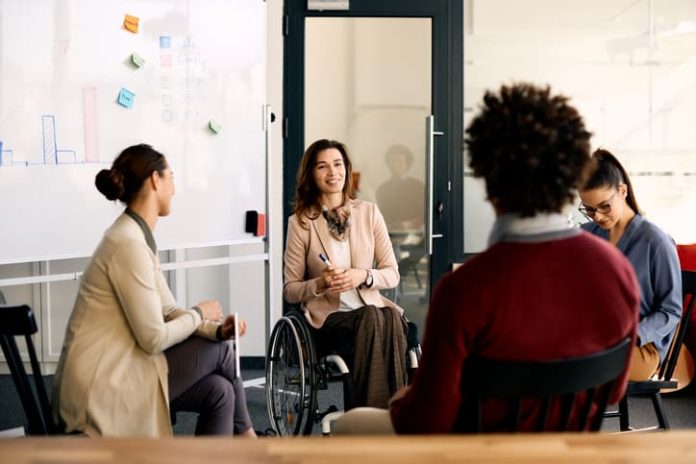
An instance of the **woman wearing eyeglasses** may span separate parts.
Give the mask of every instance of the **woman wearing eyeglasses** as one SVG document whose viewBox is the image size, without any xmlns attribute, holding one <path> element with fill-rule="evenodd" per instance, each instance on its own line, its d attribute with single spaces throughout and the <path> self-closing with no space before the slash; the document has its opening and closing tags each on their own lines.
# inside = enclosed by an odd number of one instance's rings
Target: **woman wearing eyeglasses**
<svg viewBox="0 0 696 464">
<path fill-rule="evenodd" d="M 674 242 L 666 233 L 643 217 L 637 203 L 630 179 L 620 162 L 608 150 L 600 149 L 592 153 L 597 168 L 580 192 L 581 203 L 580 210 L 591 221 L 581 227 L 591 233 L 607 240 L 619 248 L 632 264 L 641 290 L 641 298 L 637 345 L 634 351 L 629 372 L 629 380 L 645 380 L 651 377 L 667 354 L 673 335 L 680 320 L 682 309 L 682 296 L 680 266 Z"/>
</svg>

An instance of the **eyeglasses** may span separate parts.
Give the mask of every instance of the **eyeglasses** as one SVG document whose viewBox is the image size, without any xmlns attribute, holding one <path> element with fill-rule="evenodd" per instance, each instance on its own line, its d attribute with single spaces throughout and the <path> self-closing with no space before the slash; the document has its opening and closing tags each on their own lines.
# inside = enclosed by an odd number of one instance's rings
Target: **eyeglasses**
<svg viewBox="0 0 696 464">
<path fill-rule="evenodd" d="M 611 210 L 611 203 L 614 197 L 618 191 L 616 191 L 606 200 L 600 205 L 595 208 L 590 207 L 583 205 L 578 208 L 581 213 L 590 219 L 594 217 L 597 212 L 604 215 L 608 214 Z"/>
</svg>

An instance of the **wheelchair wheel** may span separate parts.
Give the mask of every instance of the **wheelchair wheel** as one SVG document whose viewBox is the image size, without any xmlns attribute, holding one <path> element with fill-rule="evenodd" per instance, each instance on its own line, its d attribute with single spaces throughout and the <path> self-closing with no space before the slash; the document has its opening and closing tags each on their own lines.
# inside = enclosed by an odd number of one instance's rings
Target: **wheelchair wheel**
<svg viewBox="0 0 696 464">
<path fill-rule="evenodd" d="M 310 434 L 312 430 L 316 405 L 316 396 L 315 353 L 305 323 L 299 319 L 301 315 L 291 314 L 278 320 L 273 330 L 269 345 L 266 362 L 266 400 L 269 417 L 272 426 L 278 436 Z"/>
</svg>

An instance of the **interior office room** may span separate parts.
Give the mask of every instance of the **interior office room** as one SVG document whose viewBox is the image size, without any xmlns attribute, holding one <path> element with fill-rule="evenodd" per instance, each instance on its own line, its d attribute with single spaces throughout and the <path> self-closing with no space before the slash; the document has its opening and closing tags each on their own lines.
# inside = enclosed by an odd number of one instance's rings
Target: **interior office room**
<svg viewBox="0 0 696 464">
<path fill-rule="evenodd" d="M 628 399 L 631 429 L 659 429 L 656 400 L 671 429 L 624 431 L 619 418 L 607 414 L 598 433 L 392 437 L 323 435 L 333 411 L 345 408 L 341 382 L 310 381 L 314 367 L 303 370 L 301 388 L 272 362 L 283 319 L 292 308 L 283 298 L 285 245 L 302 154 L 311 142 L 325 138 L 344 142 L 352 159 L 356 198 L 377 204 L 384 217 L 400 275 L 399 283 L 380 293 L 400 306 L 423 338 L 431 295 L 439 280 L 486 249 L 496 217 L 482 179 L 474 177 L 464 141 L 466 130 L 479 113 L 485 92 L 518 82 L 530 82 L 567 96 L 591 132 L 591 149 L 606 148 L 622 160 L 646 218 L 666 232 L 677 243 L 682 270 L 696 270 L 696 185 L 696 134 L 692 128 L 696 112 L 696 2 L 689 0 L 233 0 L 226 1 L 180 0 L 107 2 L 82 0 L 0 0 L 0 216 L 0 290 L 7 306 L 29 305 L 39 328 L 32 338 L 50 400 L 67 326 L 85 269 L 102 235 L 124 208 L 120 202 L 106 202 L 94 187 L 94 174 L 109 167 L 122 148 L 144 142 L 165 154 L 176 180 L 171 215 L 160 218 L 154 234 L 161 269 L 176 301 L 185 309 L 207 299 L 219 300 L 224 315 L 236 314 L 247 322 L 247 331 L 237 345 L 249 414 L 259 441 L 194 438 L 197 414 L 180 412 L 172 417 L 174 439 L 152 441 L 137 439 L 28 438 L 27 418 L 7 362 L 0 362 L 0 462 L 24 462 L 64 455 L 66 462 L 88 459 L 121 462 L 221 458 L 243 462 L 320 461 L 323 453 L 340 463 L 401 457 L 417 462 L 437 460 L 518 462 L 520 455 L 539 463 L 596 459 L 605 462 L 641 462 L 668 457 L 675 462 L 693 461 L 696 402 L 693 361 L 685 368 L 677 391 L 663 392 L 657 400 L 637 395 Z M 585 222 L 579 197 L 566 213 L 574 228 Z M 685 325 L 683 351 L 696 350 L 696 326 Z M 26 343 L 18 341 L 24 365 L 31 374 Z"/>
</svg>

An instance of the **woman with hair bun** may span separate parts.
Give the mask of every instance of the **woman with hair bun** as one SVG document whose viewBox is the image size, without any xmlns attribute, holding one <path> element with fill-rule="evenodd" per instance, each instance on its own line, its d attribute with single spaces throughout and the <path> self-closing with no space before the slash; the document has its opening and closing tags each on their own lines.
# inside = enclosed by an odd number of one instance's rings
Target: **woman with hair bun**
<svg viewBox="0 0 696 464">
<path fill-rule="evenodd" d="M 188 309 L 177 305 L 160 269 L 153 232 L 159 217 L 168 215 L 175 190 L 172 173 L 164 156 L 148 145 L 142 144 L 125 148 L 115 160 L 111 168 L 100 171 L 95 178 L 96 188 L 109 200 L 119 200 L 128 206 L 105 233 L 82 277 L 75 304 L 67 326 L 65 339 L 55 378 L 54 415 L 66 432 L 81 432 L 91 436 L 141 436 L 158 437 L 171 435 L 170 410 L 199 412 L 195 435 L 232 435 L 255 436 L 248 413 L 240 373 L 235 372 L 234 353 L 230 344 L 222 342 L 233 336 L 236 322 L 241 336 L 246 332 L 246 323 L 231 316 L 224 318 L 219 301 L 206 300 Z"/>
</svg>

